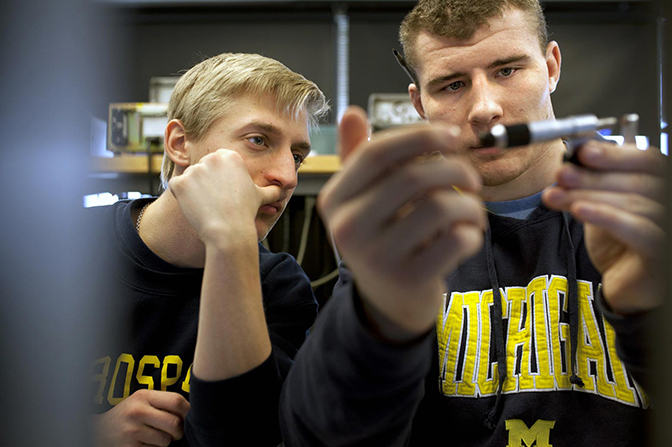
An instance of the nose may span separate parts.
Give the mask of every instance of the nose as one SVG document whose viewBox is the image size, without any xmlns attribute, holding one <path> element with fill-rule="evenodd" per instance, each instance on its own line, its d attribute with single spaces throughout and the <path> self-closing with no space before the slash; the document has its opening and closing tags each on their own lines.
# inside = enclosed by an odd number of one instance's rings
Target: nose
<svg viewBox="0 0 672 447">
<path fill-rule="evenodd" d="M 470 94 L 472 97 L 472 103 L 468 118 L 469 122 L 480 130 L 487 130 L 499 120 L 502 116 L 503 112 L 496 87 L 490 83 L 488 79 L 485 77 L 478 77 L 473 79 Z"/>
<path fill-rule="evenodd" d="M 297 169 L 293 154 L 291 150 L 278 151 L 271 164 L 266 171 L 266 178 L 269 183 L 279 186 L 284 189 L 292 189 L 296 188 L 298 182 Z"/>
</svg>

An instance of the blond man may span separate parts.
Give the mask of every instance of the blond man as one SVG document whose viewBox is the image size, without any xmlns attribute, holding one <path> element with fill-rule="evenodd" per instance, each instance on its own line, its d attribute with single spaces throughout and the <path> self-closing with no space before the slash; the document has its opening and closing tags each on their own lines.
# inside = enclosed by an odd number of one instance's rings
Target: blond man
<svg viewBox="0 0 672 447">
<path fill-rule="evenodd" d="M 664 243 L 663 218 L 664 164 L 660 152 L 592 141 L 579 148 L 580 166 L 562 162 L 566 147 L 560 139 L 508 150 L 482 145 L 478 135 L 501 123 L 505 125 L 554 118 L 551 96 L 560 80 L 561 57 L 558 43 L 547 40 L 545 21 L 538 0 L 421 0 L 401 25 L 401 40 L 413 80 L 408 93 L 418 113 L 433 125 L 393 131 L 367 138 L 366 115 L 356 108 L 345 114 L 340 125 L 341 155 L 347 159 L 343 169 L 323 189 L 317 202 L 348 267 L 341 270 L 340 282 L 296 360 L 283 391 L 283 427 L 286 446 L 452 445 L 456 446 L 644 445 L 647 412 L 645 318 L 663 297 L 660 248 Z M 441 151 L 445 158 L 429 163 L 422 155 Z"/>
<path fill-rule="evenodd" d="M 224 53 L 199 63 L 180 78 L 170 100 L 164 144 L 165 152 L 161 177 L 166 191 L 157 198 L 121 202 L 96 214 L 111 241 L 107 246 L 113 281 L 102 294 L 110 311 L 106 329 L 117 336 L 100 348 L 92 369 L 96 415 L 95 430 L 97 445 L 186 445 L 188 441 L 196 445 L 276 445 L 280 442 L 277 418 L 277 403 L 280 387 L 318 309 L 307 278 L 291 256 L 271 254 L 260 244 L 283 212 L 297 184 L 297 170 L 310 151 L 309 129 L 329 108 L 319 87 L 276 61 L 259 55 Z"/>
</svg>

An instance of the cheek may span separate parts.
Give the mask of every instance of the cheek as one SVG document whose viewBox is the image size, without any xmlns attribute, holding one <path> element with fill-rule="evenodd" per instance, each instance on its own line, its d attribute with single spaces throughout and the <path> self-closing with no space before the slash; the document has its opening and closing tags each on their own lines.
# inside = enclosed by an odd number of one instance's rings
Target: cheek
<svg viewBox="0 0 672 447">
<path fill-rule="evenodd" d="M 263 164 L 252 158 L 247 158 L 243 161 L 248 172 L 254 183 L 258 186 L 263 185 L 263 180 L 266 175 L 267 167 Z"/>
<path fill-rule="evenodd" d="M 545 118 L 547 114 L 548 107 L 550 106 L 550 94 L 548 82 L 539 81 L 535 84 L 532 84 L 528 89 L 527 95 L 531 107 L 536 107 L 540 115 Z"/>
<path fill-rule="evenodd" d="M 429 100 L 424 110 L 428 121 L 434 123 L 438 122 L 448 124 L 455 124 L 459 125 L 462 120 L 463 111 L 455 105 L 442 103 L 439 101 Z"/>
</svg>

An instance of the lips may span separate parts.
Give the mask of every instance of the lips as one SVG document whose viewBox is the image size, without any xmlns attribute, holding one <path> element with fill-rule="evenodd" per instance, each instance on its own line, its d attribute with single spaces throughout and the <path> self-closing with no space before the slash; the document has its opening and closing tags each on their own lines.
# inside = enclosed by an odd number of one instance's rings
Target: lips
<svg viewBox="0 0 672 447">
<path fill-rule="evenodd" d="M 502 149 L 492 146 L 485 146 L 479 142 L 473 142 L 469 146 L 469 152 L 478 156 L 485 156 L 487 157 L 496 156 L 502 152 Z"/>
<path fill-rule="evenodd" d="M 260 207 L 260 211 L 265 213 L 268 214 L 276 214 L 283 210 L 284 206 L 284 200 L 280 200 L 275 202 L 264 204 Z"/>
<path fill-rule="evenodd" d="M 468 144 L 469 148 L 469 149 L 474 150 L 482 149 L 486 148 L 490 148 L 492 146 L 485 146 L 479 141 L 473 141 Z"/>
<path fill-rule="evenodd" d="M 284 203 L 283 199 L 279 201 L 268 204 L 267 205 L 272 207 L 279 211 L 283 209 Z"/>
<path fill-rule="evenodd" d="M 476 135 L 481 135 L 484 133 L 480 132 L 475 135 L 474 135 L 471 140 L 467 140 L 468 142 L 468 146 L 472 149 L 479 149 L 493 147 L 493 146 L 488 145 L 478 136 Z"/>
</svg>

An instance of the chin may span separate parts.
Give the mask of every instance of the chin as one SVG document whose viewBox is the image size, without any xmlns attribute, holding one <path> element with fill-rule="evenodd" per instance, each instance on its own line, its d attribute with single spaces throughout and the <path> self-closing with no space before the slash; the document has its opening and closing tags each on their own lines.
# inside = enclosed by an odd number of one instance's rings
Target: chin
<svg viewBox="0 0 672 447">
<path fill-rule="evenodd" d="M 264 229 L 258 227 L 257 225 L 256 231 L 257 229 L 257 239 L 259 242 L 263 241 L 267 237 L 270 232 L 270 228 L 268 229 L 262 228 Z"/>
<path fill-rule="evenodd" d="M 494 160 L 481 161 L 481 163 L 475 164 L 475 168 L 481 177 L 483 186 L 497 186 L 505 183 L 520 176 L 522 172 L 520 168 L 521 162 L 516 160 L 507 160 L 499 158 Z"/>
<path fill-rule="evenodd" d="M 277 219 L 272 222 L 259 221 L 259 220 L 255 221 L 255 226 L 256 228 L 258 241 L 260 242 L 266 238 L 274 226 L 277 222 Z"/>
</svg>

